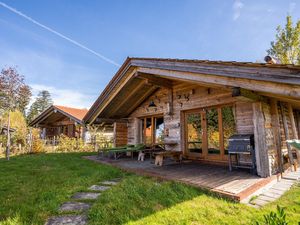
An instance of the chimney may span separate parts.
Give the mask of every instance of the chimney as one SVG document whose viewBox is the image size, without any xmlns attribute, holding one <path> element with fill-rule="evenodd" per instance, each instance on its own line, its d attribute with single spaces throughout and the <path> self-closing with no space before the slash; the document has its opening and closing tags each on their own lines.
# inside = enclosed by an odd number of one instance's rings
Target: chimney
<svg viewBox="0 0 300 225">
<path fill-rule="evenodd" d="M 277 60 L 274 58 L 268 55 L 267 56 L 266 55 L 264 59 L 266 63 L 271 64 L 277 64 Z"/>
</svg>

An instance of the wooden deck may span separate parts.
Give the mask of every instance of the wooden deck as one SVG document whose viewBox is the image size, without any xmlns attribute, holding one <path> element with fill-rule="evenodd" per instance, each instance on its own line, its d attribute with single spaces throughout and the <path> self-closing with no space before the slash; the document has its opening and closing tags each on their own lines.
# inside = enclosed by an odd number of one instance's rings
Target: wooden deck
<svg viewBox="0 0 300 225">
<path fill-rule="evenodd" d="M 88 156 L 87 158 L 94 161 L 115 166 L 124 170 L 142 175 L 146 175 L 160 178 L 168 180 L 172 180 L 182 182 L 197 187 L 206 189 L 219 194 L 224 197 L 227 197 L 237 201 L 240 201 L 253 193 L 270 182 L 271 182 L 273 178 L 261 178 L 252 174 L 247 170 L 241 170 L 241 169 L 230 172 L 227 167 L 220 165 L 207 164 L 197 161 L 186 161 L 180 164 L 178 163 L 169 163 L 161 167 L 160 166 L 156 166 L 148 160 L 141 162 L 134 159 L 107 160 L 100 159 L 95 156 Z"/>
</svg>

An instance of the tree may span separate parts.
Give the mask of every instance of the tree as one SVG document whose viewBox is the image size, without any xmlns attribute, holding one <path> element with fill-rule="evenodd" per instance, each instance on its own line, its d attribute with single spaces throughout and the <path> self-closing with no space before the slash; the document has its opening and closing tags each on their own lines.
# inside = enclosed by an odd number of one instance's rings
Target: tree
<svg viewBox="0 0 300 225">
<path fill-rule="evenodd" d="M 46 109 L 51 105 L 53 104 L 53 102 L 50 94 L 47 90 L 43 90 L 39 92 L 38 95 L 35 100 L 30 107 L 29 112 L 27 118 L 28 121 L 31 121 L 38 115 Z"/>
<path fill-rule="evenodd" d="M 2 70 L 0 74 L 0 115 L 6 112 L 8 113 L 7 124 L 7 136 L 6 157 L 9 161 L 10 149 L 10 131 L 9 133 L 10 127 L 10 112 L 13 111 L 18 110 L 25 115 L 26 106 L 27 106 L 30 100 L 31 94 L 30 87 L 24 83 L 24 75 L 20 75 L 15 67 L 9 67 Z"/>
<path fill-rule="evenodd" d="M 11 111 L 18 110 L 24 114 L 25 114 L 26 107 L 28 104 L 30 100 L 31 94 L 30 88 L 29 86 L 25 84 L 24 77 L 23 75 L 20 75 L 15 67 L 13 67 L 3 68 L 0 74 L 0 114 L 2 114 L 6 111 Z"/>
<path fill-rule="evenodd" d="M 16 110 L 10 112 L 10 127 L 14 129 L 15 131 L 13 134 L 11 138 L 11 142 L 14 144 L 20 144 L 25 145 L 26 143 L 27 129 L 27 125 L 26 120 L 22 112 Z M 6 112 L 3 116 L 2 120 L 3 122 L 1 123 L 5 126 L 7 126 L 8 116 L 8 112 Z"/>
<path fill-rule="evenodd" d="M 299 20 L 294 27 L 293 24 L 291 16 L 287 16 L 286 20 L 287 20 L 285 27 L 286 28 L 281 28 L 281 26 L 278 26 L 277 29 L 276 40 L 271 42 L 271 48 L 266 52 L 270 55 L 277 59 L 279 59 L 282 64 L 293 64 L 300 65 L 300 20 Z"/>
</svg>

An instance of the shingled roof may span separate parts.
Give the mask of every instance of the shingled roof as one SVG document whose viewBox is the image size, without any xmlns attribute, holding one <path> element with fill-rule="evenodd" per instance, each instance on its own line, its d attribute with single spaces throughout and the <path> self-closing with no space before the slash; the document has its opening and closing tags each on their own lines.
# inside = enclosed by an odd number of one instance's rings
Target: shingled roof
<svg viewBox="0 0 300 225">
<path fill-rule="evenodd" d="M 68 117 L 74 121 L 75 121 L 80 124 L 83 124 L 83 119 L 86 114 L 87 114 L 88 110 L 89 109 L 82 109 L 69 107 L 65 106 L 56 105 L 52 105 L 44 111 L 31 121 L 29 125 L 32 126 L 36 125 L 36 124 L 40 123 L 48 118 L 54 112 L 58 112 L 63 115 L 67 117 Z"/>
<path fill-rule="evenodd" d="M 69 107 L 65 106 L 55 105 L 53 106 L 76 118 L 79 120 L 82 120 L 88 111 L 88 109 L 81 109 Z"/>
</svg>

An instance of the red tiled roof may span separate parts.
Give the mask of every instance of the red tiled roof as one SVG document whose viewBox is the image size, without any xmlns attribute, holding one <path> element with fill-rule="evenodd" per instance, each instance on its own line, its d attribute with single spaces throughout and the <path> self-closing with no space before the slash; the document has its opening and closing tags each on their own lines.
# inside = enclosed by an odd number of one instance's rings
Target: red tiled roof
<svg viewBox="0 0 300 225">
<path fill-rule="evenodd" d="M 53 106 L 64 112 L 78 119 L 78 120 L 82 120 L 88 111 L 88 109 L 81 109 L 69 107 L 63 106 L 55 105 Z"/>
</svg>

